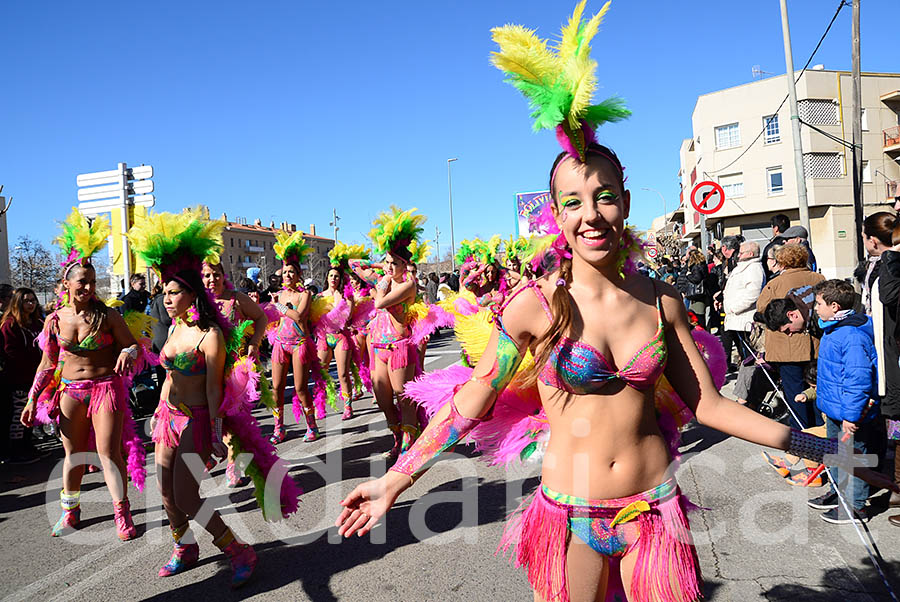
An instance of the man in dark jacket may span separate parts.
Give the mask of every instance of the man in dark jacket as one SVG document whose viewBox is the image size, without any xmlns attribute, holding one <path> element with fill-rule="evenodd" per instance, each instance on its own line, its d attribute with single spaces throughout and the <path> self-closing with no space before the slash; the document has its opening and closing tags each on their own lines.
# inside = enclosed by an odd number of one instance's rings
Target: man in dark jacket
<svg viewBox="0 0 900 602">
<path fill-rule="evenodd" d="M 771 270 L 764 258 L 769 257 L 769 251 L 773 246 L 785 244 L 785 240 L 782 235 L 790 226 L 790 221 L 788 217 L 783 214 L 777 214 L 771 218 L 770 222 L 774 236 L 764 248 L 761 257 L 763 257 L 763 267 L 766 281 L 770 280 L 774 275 Z"/>
<path fill-rule="evenodd" d="M 150 298 L 150 294 L 146 289 L 146 280 L 144 275 L 140 274 L 133 274 L 130 279 L 130 291 L 122 298 L 123 304 L 121 308 L 123 314 L 127 311 L 136 311 L 140 313 L 145 313 Z"/>
</svg>

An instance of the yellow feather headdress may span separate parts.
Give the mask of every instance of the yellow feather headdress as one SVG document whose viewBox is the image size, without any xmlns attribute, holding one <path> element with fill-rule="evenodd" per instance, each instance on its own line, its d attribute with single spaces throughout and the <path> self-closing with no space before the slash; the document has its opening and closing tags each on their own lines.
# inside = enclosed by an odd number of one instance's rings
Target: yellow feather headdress
<svg viewBox="0 0 900 602">
<path fill-rule="evenodd" d="M 350 259 L 369 259 L 369 250 L 363 244 L 353 245 L 347 245 L 346 243 L 336 242 L 334 247 L 329 251 L 328 255 L 331 266 L 343 269 L 347 267 L 347 264 Z"/>
<path fill-rule="evenodd" d="M 286 263 L 294 263 L 299 266 L 305 257 L 310 254 L 313 250 L 312 246 L 306 243 L 305 234 L 301 231 L 288 232 L 279 230 L 275 233 L 276 237 L 276 242 L 273 246 L 276 256 L 280 260 Z"/>
<path fill-rule="evenodd" d="M 219 256 L 223 249 L 222 234 L 226 224 L 223 220 L 210 220 L 208 210 L 204 207 L 199 206 L 174 214 L 169 212 L 151 213 L 129 230 L 128 235 L 133 251 L 149 265 L 163 278 L 186 269 L 193 269 L 199 272 L 204 261 L 214 264 L 219 262 Z"/>
<path fill-rule="evenodd" d="M 61 233 L 54 241 L 59 247 L 64 258 L 62 262 L 64 277 L 72 266 L 79 265 L 86 265 L 92 256 L 105 247 L 111 231 L 109 220 L 104 216 L 100 216 L 90 221 L 75 207 L 65 221 L 61 223 Z"/>
<path fill-rule="evenodd" d="M 424 215 L 414 215 L 416 208 L 403 211 L 392 205 L 389 211 L 380 213 L 373 222 L 374 228 L 370 231 L 369 236 L 377 253 L 383 253 L 392 252 L 409 261 L 411 260 L 413 243 L 419 246 L 421 234 L 425 231 L 421 226 L 427 219 Z"/>
<path fill-rule="evenodd" d="M 567 153 L 583 162 L 588 144 L 595 142 L 594 130 L 601 124 L 620 120 L 630 115 L 621 98 L 613 97 L 594 105 L 590 104 L 597 85 L 596 71 L 597 63 L 590 58 L 590 43 L 610 5 L 608 0 L 599 12 L 584 22 L 583 16 L 586 0 L 582 0 L 576 7 L 568 23 L 562 30 L 559 42 L 551 49 L 547 42 L 539 38 L 534 30 L 518 25 L 508 25 L 491 29 L 492 37 L 501 49 L 492 53 L 492 63 L 507 74 L 507 81 L 517 88 L 529 100 L 534 120 L 534 130 L 555 129 L 558 141 Z"/>
</svg>

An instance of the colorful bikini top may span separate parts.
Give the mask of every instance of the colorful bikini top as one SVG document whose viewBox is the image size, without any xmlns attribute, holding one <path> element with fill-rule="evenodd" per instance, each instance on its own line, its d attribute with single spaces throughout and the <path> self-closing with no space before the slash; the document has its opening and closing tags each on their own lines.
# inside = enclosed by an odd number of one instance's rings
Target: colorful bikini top
<svg viewBox="0 0 900 602">
<path fill-rule="evenodd" d="M 235 296 L 230 299 L 226 300 L 217 300 L 218 309 L 223 316 L 233 325 L 237 325 L 244 321 L 245 319 Z"/>
<path fill-rule="evenodd" d="M 544 384 L 574 394 L 582 395 L 599 393 L 606 384 L 616 379 L 637 390 L 645 390 L 653 387 L 664 371 L 667 355 L 664 326 L 659 295 L 657 293 L 656 302 L 658 319 L 657 330 L 653 338 L 640 348 L 622 369 L 616 369 L 606 357 L 592 346 L 563 336 L 555 346 L 541 372 L 539 378 Z M 532 288 L 541 302 L 545 312 L 552 321 L 552 315 L 546 299 L 536 284 L 527 283 L 524 288 Z"/>
<path fill-rule="evenodd" d="M 205 354 L 199 348 L 207 333 L 205 332 L 194 348 L 185 352 L 177 353 L 174 357 L 170 357 L 165 353 L 165 349 L 161 350 L 159 356 L 160 364 L 168 371 L 174 371 L 186 376 L 206 374 L 206 367 Z"/>
<path fill-rule="evenodd" d="M 59 322 L 58 316 L 55 311 L 50 318 L 54 322 L 56 329 L 55 335 L 61 350 L 70 353 L 75 353 L 96 351 L 114 344 L 114 338 L 111 332 L 105 331 L 101 331 L 95 334 L 90 334 L 79 342 L 72 341 L 61 336 L 59 332 Z"/>
</svg>

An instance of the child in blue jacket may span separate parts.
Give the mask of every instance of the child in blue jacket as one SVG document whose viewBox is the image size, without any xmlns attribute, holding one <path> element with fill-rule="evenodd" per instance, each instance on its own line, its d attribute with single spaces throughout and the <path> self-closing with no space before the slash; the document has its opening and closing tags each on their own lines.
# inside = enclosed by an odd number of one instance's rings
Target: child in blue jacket
<svg viewBox="0 0 900 602">
<path fill-rule="evenodd" d="M 854 312 L 855 292 L 851 284 L 842 280 L 827 280 L 815 286 L 816 303 L 815 307 L 823 333 L 819 348 L 817 368 L 817 408 L 826 415 L 827 437 L 840 438 L 850 435 L 856 449 L 865 454 L 879 450 L 879 423 L 880 408 L 877 396 L 877 360 L 872 321 L 870 317 Z M 808 501 L 812 508 L 827 510 L 821 517 L 827 522 L 838 524 L 868 519 L 866 502 L 870 492 L 868 484 L 833 467 L 831 473 L 854 512 L 854 517 L 847 516 L 833 489 L 823 496 Z"/>
</svg>

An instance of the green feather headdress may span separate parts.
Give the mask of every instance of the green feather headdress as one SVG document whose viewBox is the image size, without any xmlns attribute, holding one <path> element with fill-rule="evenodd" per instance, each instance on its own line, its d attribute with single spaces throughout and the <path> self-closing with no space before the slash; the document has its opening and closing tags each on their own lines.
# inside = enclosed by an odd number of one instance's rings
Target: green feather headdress
<svg viewBox="0 0 900 602">
<path fill-rule="evenodd" d="M 374 228 L 370 231 L 369 236 L 377 253 L 385 253 L 392 252 L 409 261 L 411 260 L 413 242 L 418 247 L 424 229 L 420 226 L 428 219 L 423 215 L 414 215 L 416 208 L 403 211 L 392 205 L 389 211 L 380 213 L 373 222 Z"/>
<path fill-rule="evenodd" d="M 474 261 L 484 265 L 491 263 L 499 264 L 499 250 L 502 240 L 499 235 L 496 235 L 486 242 L 476 238 L 469 240 L 463 240 L 456 255 L 456 262 L 463 265 L 467 262 Z"/>
<path fill-rule="evenodd" d="M 306 243 L 304 232 L 298 230 L 294 232 L 278 231 L 275 233 L 276 237 L 276 242 L 273 246 L 276 256 L 280 260 L 286 263 L 294 263 L 299 266 L 305 257 L 310 254 L 313 250 L 312 246 Z"/>
<path fill-rule="evenodd" d="M 620 97 L 611 97 L 597 104 L 590 104 L 597 85 L 596 71 L 597 63 L 590 58 L 590 43 L 610 5 L 609 0 L 598 13 L 585 22 L 583 16 L 586 0 L 582 0 L 576 7 L 568 23 L 562 30 L 559 42 L 551 49 L 546 41 L 539 38 L 534 30 L 518 25 L 507 25 L 491 29 L 493 39 L 501 49 L 492 53 L 492 63 L 507 74 L 506 81 L 516 87 L 528 100 L 533 111 L 534 129 L 555 129 L 558 141 L 568 154 L 583 162 L 587 145 L 595 141 L 594 130 L 603 123 L 621 120 L 631 114 Z"/>
<path fill-rule="evenodd" d="M 54 241 L 59 247 L 64 258 L 61 265 L 64 269 L 64 278 L 73 266 L 87 264 L 92 256 L 105 247 L 111 231 L 110 222 L 105 216 L 100 216 L 90 221 L 74 207 L 66 220 L 61 223 L 61 233 Z"/>
<path fill-rule="evenodd" d="M 346 268 L 350 259 L 369 259 L 369 252 L 364 245 L 349 245 L 340 242 L 336 242 L 334 247 L 329 251 L 328 255 L 331 266 L 343 269 Z"/>
<path fill-rule="evenodd" d="M 223 250 L 222 233 L 226 224 L 221 220 L 210 220 L 208 210 L 199 206 L 194 208 L 186 209 L 179 214 L 166 212 L 149 214 L 146 218 L 137 222 L 128 232 L 133 251 L 150 266 L 164 280 L 169 276 L 186 269 L 200 271 L 203 262 L 218 263 L 220 254 Z"/>
<path fill-rule="evenodd" d="M 506 243 L 503 256 L 503 263 L 505 264 L 511 260 L 514 260 L 522 263 L 529 246 L 529 239 L 520 236 L 516 238 L 511 237 Z"/>
</svg>

